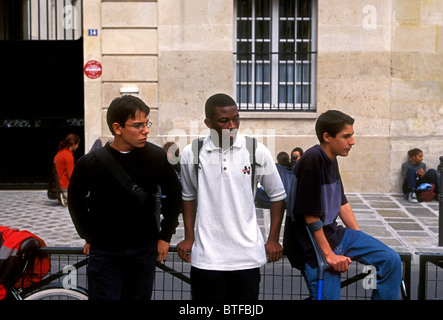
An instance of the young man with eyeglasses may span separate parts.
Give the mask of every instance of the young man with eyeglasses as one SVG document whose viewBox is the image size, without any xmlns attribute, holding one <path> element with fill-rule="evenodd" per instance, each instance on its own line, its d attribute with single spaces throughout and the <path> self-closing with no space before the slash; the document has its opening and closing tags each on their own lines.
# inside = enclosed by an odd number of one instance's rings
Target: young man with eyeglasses
<svg viewBox="0 0 443 320">
<path fill-rule="evenodd" d="M 82 157 L 75 166 L 69 186 L 69 210 L 76 229 L 80 236 L 86 240 L 84 250 L 89 256 L 88 270 L 89 298 L 93 300 L 146 300 L 151 298 L 156 262 L 166 259 L 171 238 L 177 226 L 181 205 L 181 184 L 163 149 L 146 141 L 151 123 L 148 118 L 151 109 L 141 99 L 129 95 L 114 99 L 109 106 L 107 114 L 107 124 L 115 139 L 104 146 L 137 185 L 146 190 L 147 196 L 143 203 L 123 186 L 105 166 L 96 155 L 97 150 Z M 162 219 L 159 231 L 155 213 L 156 208 L 155 196 L 158 184 L 165 197 L 162 201 Z"/>
</svg>

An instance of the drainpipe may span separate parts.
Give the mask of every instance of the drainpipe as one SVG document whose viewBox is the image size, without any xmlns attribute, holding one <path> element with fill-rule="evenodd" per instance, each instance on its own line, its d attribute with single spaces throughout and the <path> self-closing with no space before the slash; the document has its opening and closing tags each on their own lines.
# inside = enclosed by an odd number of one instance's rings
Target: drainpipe
<svg viewBox="0 0 443 320">
<path fill-rule="evenodd" d="M 440 182 L 438 199 L 439 201 L 439 246 L 443 246 L 443 156 L 440 156 L 439 161 L 440 159 L 440 163 L 438 167 L 438 171 L 440 176 Z"/>
</svg>

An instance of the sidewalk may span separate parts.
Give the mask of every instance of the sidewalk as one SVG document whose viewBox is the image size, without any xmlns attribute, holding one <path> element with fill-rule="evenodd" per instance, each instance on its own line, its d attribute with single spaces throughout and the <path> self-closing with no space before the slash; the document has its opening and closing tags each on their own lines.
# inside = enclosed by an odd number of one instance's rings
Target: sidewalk
<svg viewBox="0 0 443 320">
<path fill-rule="evenodd" d="M 434 252 L 443 253 L 443 247 L 438 247 L 438 221 L 439 203 L 435 201 L 423 203 L 410 203 L 402 198 L 402 194 L 356 193 L 348 193 L 347 196 L 362 230 L 375 237 L 399 252 L 409 252 L 413 254 L 413 262 L 417 262 L 415 252 Z M 12 228 L 25 229 L 42 238 L 48 246 L 83 246 L 84 241 L 78 237 L 69 215 L 68 209 L 60 205 L 57 201 L 48 199 L 45 191 L 0 191 L 0 224 Z M 257 209 L 258 220 L 265 236 L 268 231 L 269 215 L 265 210 Z M 172 240 L 173 245 L 182 240 L 184 232 L 182 222 Z"/>
</svg>

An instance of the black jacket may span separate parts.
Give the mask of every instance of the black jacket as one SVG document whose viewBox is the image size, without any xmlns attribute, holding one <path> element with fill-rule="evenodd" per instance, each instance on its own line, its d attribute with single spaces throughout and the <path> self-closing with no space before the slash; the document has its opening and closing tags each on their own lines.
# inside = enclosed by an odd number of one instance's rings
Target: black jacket
<svg viewBox="0 0 443 320">
<path fill-rule="evenodd" d="M 181 206 L 181 185 L 174 169 L 167 159 L 166 153 L 159 147 L 147 142 L 144 148 L 137 148 L 126 154 L 119 152 L 108 145 L 104 145 L 132 178 L 136 184 L 142 187 L 149 195 L 147 201 L 143 204 L 125 189 L 120 184 L 93 153 L 87 154 L 79 160 L 74 169 L 68 189 L 68 204 L 70 214 L 79 235 L 89 243 L 104 248 L 141 247 L 161 239 L 169 243 L 177 225 Z M 157 185 L 160 185 L 162 193 L 165 197 L 162 201 L 162 219 L 160 232 L 157 228 L 155 213 L 156 208 L 154 195 L 157 191 Z"/>
</svg>

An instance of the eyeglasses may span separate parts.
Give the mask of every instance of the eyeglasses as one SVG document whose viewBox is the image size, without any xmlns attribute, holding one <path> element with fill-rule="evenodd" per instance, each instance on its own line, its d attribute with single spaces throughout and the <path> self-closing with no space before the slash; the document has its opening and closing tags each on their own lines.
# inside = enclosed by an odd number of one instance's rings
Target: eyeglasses
<svg viewBox="0 0 443 320">
<path fill-rule="evenodd" d="M 149 130 L 150 126 L 151 128 L 152 122 L 148 121 L 145 123 L 128 124 L 125 124 L 125 126 L 130 126 L 140 131 L 142 131 L 146 126 Z"/>
</svg>

